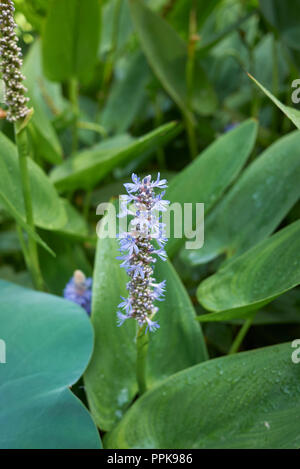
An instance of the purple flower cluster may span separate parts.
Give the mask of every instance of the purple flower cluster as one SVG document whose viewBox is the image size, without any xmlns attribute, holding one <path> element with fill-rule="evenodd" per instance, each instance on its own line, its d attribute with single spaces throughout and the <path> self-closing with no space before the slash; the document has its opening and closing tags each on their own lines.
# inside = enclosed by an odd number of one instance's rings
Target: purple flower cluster
<svg viewBox="0 0 300 469">
<path fill-rule="evenodd" d="M 24 94 L 28 91 L 23 84 L 25 78 L 21 71 L 23 63 L 21 49 L 18 45 L 18 38 L 15 32 L 16 24 L 14 20 L 14 13 L 15 9 L 12 0 L 0 0 L 0 31 L 1 35 L 0 42 L 1 69 L 2 73 L 2 77 L 5 84 L 5 95 L 6 103 L 8 107 L 7 118 L 10 122 L 15 122 L 25 117 L 30 111 L 27 105 L 29 99 Z"/>
<path fill-rule="evenodd" d="M 152 181 L 150 175 L 142 179 L 133 174 L 131 183 L 125 184 L 128 195 L 121 197 L 121 211 L 118 217 L 133 216 L 130 225 L 130 231 L 120 234 L 120 249 L 122 256 L 118 257 L 122 262 L 121 267 L 125 269 L 131 279 L 126 286 L 129 293 L 128 298 L 123 298 L 119 306 L 124 312 L 117 311 L 118 325 L 121 326 L 125 320 L 132 318 L 136 319 L 140 327 L 146 325 L 146 330 L 154 331 L 159 327 L 158 323 L 152 320 L 158 309 L 154 303 L 163 300 L 166 282 L 165 281 L 158 283 L 153 276 L 153 265 L 157 260 L 156 256 L 165 261 L 167 257 L 164 247 L 167 240 L 165 236 L 165 224 L 161 222 L 161 217 L 159 213 L 167 210 L 169 201 L 163 200 L 164 192 L 155 195 L 155 189 L 163 189 L 167 187 L 167 180 L 160 180 L 159 173 L 156 181 Z"/>
<path fill-rule="evenodd" d="M 73 276 L 70 280 L 66 286 L 64 290 L 64 298 L 76 303 L 82 307 L 90 316 L 91 312 L 92 288 L 92 278 L 86 278 L 84 274 L 80 270 L 76 270 Z"/>
</svg>

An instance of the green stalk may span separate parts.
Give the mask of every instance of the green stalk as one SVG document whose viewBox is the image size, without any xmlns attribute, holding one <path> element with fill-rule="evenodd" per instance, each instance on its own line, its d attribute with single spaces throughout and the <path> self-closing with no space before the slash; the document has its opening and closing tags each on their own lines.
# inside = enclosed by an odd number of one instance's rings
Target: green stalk
<svg viewBox="0 0 300 469">
<path fill-rule="evenodd" d="M 83 213 L 83 217 L 84 217 L 86 221 L 88 221 L 89 213 L 91 206 L 92 193 L 93 193 L 92 189 L 88 189 L 86 192 L 84 202 Z"/>
<path fill-rule="evenodd" d="M 137 334 L 136 342 L 137 346 L 137 357 L 136 372 L 139 394 L 140 396 L 147 390 L 146 379 L 146 374 L 147 354 L 149 342 L 149 334 L 145 332 L 146 326 L 144 325 L 138 329 Z"/>
<path fill-rule="evenodd" d="M 197 4 L 195 0 L 194 1 L 190 12 L 189 27 L 189 32 L 188 55 L 186 70 L 187 98 L 187 105 L 188 111 L 185 115 L 186 128 L 188 137 L 189 147 L 192 160 L 197 156 L 198 152 L 197 140 L 196 135 L 194 118 L 192 108 L 192 102 L 194 93 L 195 73 L 195 54 L 197 38 Z"/>
<path fill-rule="evenodd" d="M 20 172 L 21 177 L 23 194 L 26 217 L 27 224 L 31 227 L 34 233 L 35 231 L 30 184 L 28 168 L 28 136 L 26 127 L 22 127 L 21 123 L 17 122 L 15 125 L 15 139 L 18 151 Z M 40 268 L 36 241 L 30 235 L 28 238 L 28 250 L 24 252 L 25 259 L 29 267 L 35 288 L 42 291 L 44 288 L 44 284 Z"/>
<path fill-rule="evenodd" d="M 105 99 L 109 84 L 111 80 L 113 72 L 115 58 L 115 54 L 118 45 L 119 29 L 120 16 L 122 4 L 122 0 L 117 0 L 115 7 L 113 18 L 111 46 L 106 62 L 105 62 L 103 75 L 102 88 Z"/>
<path fill-rule="evenodd" d="M 160 126 L 162 124 L 163 120 L 163 115 L 160 108 L 157 93 L 155 97 L 154 95 L 154 109 L 155 113 L 154 124 L 155 128 Z M 163 147 L 159 147 L 157 150 L 156 155 L 157 155 L 157 159 L 160 169 L 166 169 L 166 160 L 165 153 Z"/>
<path fill-rule="evenodd" d="M 256 311 L 252 316 L 246 319 L 243 325 L 239 331 L 233 342 L 229 351 L 228 354 L 229 355 L 237 353 L 243 341 L 251 326 L 256 315 Z"/>
<path fill-rule="evenodd" d="M 69 98 L 72 106 L 72 110 L 74 115 L 74 121 L 72 131 L 72 153 L 75 153 L 78 149 L 79 142 L 78 133 L 78 123 L 80 111 L 79 108 L 79 84 L 77 79 L 76 78 L 72 78 L 69 83 Z"/>
</svg>

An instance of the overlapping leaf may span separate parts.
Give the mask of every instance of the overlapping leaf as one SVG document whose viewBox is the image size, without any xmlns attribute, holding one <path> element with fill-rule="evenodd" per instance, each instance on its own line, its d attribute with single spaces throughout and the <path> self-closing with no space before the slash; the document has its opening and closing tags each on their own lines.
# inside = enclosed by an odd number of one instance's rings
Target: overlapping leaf
<svg viewBox="0 0 300 469">
<path fill-rule="evenodd" d="M 257 123 L 253 120 L 248 120 L 232 131 L 222 136 L 211 145 L 194 161 L 178 175 L 173 178 L 167 191 L 166 198 L 173 203 L 177 202 L 181 204 L 182 209 L 184 209 L 184 203 L 192 203 L 195 215 L 195 203 L 205 203 L 205 215 L 211 209 L 228 186 L 238 174 L 244 165 L 252 150 L 255 142 L 257 130 Z M 169 240 L 167 248 L 169 255 L 173 255 L 180 247 L 183 243 L 185 239 L 178 239 L 174 238 L 174 225 L 171 225 L 171 239 Z"/>
<path fill-rule="evenodd" d="M 223 253 L 229 256 L 240 254 L 272 233 L 287 214 L 300 197 L 300 163 L 298 153 L 300 142 L 300 132 L 296 131 L 287 136 L 283 137 L 271 146 L 248 167 L 233 187 L 207 219 L 205 226 L 205 243 L 202 249 L 185 251 L 182 254 L 183 259 L 193 265 L 204 263 Z"/>
<path fill-rule="evenodd" d="M 139 0 L 129 0 L 133 23 L 139 36 L 142 48 L 150 65 L 164 87 L 180 108 L 185 115 L 189 115 L 191 111 L 189 101 L 186 76 L 187 62 L 188 58 L 187 53 L 187 45 L 170 25 L 162 18 Z M 208 80 L 204 71 L 199 63 L 196 63 L 195 78 L 195 88 L 191 105 L 198 113 L 203 115 L 212 113 L 215 109 L 217 104 L 216 96 L 212 87 Z"/>
<path fill-rule="evenodd" d="M 201 321 L 219 321 L 242 317 L 268 303 L 280 295 L 300 284 L 300 221 L 297 221 L 278 232 L 269 238 L 259 243 L 240 256 L 230 261 L 215 274 L 202 282 L 197 291 L 197 296 L 200 303 L 207 309 L 215 313 L 207 314 L 197 317 Z"/>
<path fill-rule="evenodd" d="M 1 306 L 0 314 L 1 336 L 6 345 L 6 364 L 0 364 L 0 445 L 2 449 L 43 449 L 100 448 L 100 442 L 97 430 L 85 407 L 71 392 L 68 388 L 78 380 L 87 365 L 93 346 L 93 335 L 91 326 L 85 312 L 78 306 L 71 302 L 52 296 L 31 291 L 0 280 Z"/>
<path fill-rule="evenodd" d="M 181 449 L 210 448 L 260 449 L 300 448 L 300 367 L 292 362 L 291 356 L 294 351 L 297 356 L 297 351 L 292 349 L 290 344 L 275 346 L 208 361 L 175 374 L 148 392 L 132 406 L 122 421 L 106 438 L 104 442 L 106 448 L 157 448 Z"/>
<path fill-rule="evenodd" d="M 120 300 L 120 295 L 126 296 L 126 285 L 128 278 L 124 270 L 120 268 L 120 262 L 115 259 L 118 254 L 118 244 L 116 239 L 99 239 L 96 257 L 93 290 L 92 320 L 96 335 L 95 348 L 92 360 L 85 375 L 85 382 L 88 399 L 93 416 L 96 422 L 102 430 L 110 430 L 117 421 L 121 419 L 125 411 L 137 392 L 136 375 L 136 346 L 135 342 L 136 328 L 135 320 L 128 321 L 121 327 L 117 328 L 116 314 Z M 155 273 L 158 279 L 167 279 L 167 290 L 165 302 L 159 305 L 160 310 L 157 316 L 162 328 L 151 336 L 148 361 L 148 387 L 177 371 L 207 359 L 205 347 L 201 330 L 195 320 L 195 313 L 187 294 L 172 266 L 168 263 L 162 265 L 159 261 Z M 107 228 L 107 223 L 113 223 L 114 216 L 111 212 L 102 223 L 101 237 Z"/>
<path fill-rule="evenodd" d="M 37 164 L 32 160 L 28 158 L 28 164 L 32 195 L 33 209 L 35 224 L 39 227 L 51 230 L 60 229 L 66 221 L 66 216 L 64 208 L 54 188 L 48 178 Z M 5 205 L 10 213 L 9 207 L 13 207 L 11 213 L 14 218 L 22 219 L 25 223 L 25 212 L 17 151 L 15 146 L 4 134 L 0 134 L 0 171 L 1 175 L 0 182 L 0 194 L 10 203 Z"/>
<path fill-rule="evenodd" d="M 100 3 L 96 0 L 51 0 L 48 9 L 48 13 L 43 35 L 43 63 L 46 76 L 51 80 L 56 81 L 65 81 L 73 78 L 77 78 L 84 83 L 89 80 L 96 64 L 100 37 L 100 28 L 101 22 Z"/>
<path fill-rule="evenodd" d="M 173 122 L 164 125 L 140 138 L 133 140 L 126 136 L 119 136 L 103 142 L 92 149 L 84 151 L 70 158 L 60 166 L 55 168 L 51 174 L 51 180 L 60 191 L 82 188 L 92 188 L 100 181 L 115 167 L 131 160 L 143 153 L 153 151 L 158 147 L 164 144 L 175 136 L 181 130 L 181 126 Z"/>
</svg>

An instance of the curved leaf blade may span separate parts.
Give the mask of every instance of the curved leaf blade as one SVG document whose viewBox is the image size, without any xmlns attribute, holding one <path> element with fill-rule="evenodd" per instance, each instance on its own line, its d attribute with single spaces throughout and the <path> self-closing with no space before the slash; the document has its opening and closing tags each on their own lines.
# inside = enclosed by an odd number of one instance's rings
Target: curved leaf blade
<svg viewBox="0 0 300 469">
<path fill-rule="evenodd" d="M 192 203 L 195 210 L 195 203 L 205 203 L 205 215 L 213 207 L 225 190 L 242 169 L 254 146 L 257 132 L 257 125 L 256 121 L 249 119 L 235 129 L 219 138 L 203 152 L 188 166 L 176 176 L 172 179 L 166 193 L 166 197 L 172 203 L 179 202 L 183 208 L 183 203 Z M 174 229 L 171 224 L 171 238 L 168 242 L 167 247 L 168 254 L 171 256 L 180 248 L 185 239 L 177 239 L 173 237 Z"/>
<path fill-rule="evenodd" d="M 50 230 L 59 229 L 66 221 L 66 216 L 64 208 L 55 189 L 48 178 L 37 164 L 28 157 L 28 166 L 32 195 L 33 210 L 35 223 L 38 227 Z M 17 150 L 15 146 L 4 134 L 0 133 L 0 171 L 1 175 L 0 184 L 0 191 L 14 208 L 13 216 L 15 217 L 14 213 L 18 212 L 18 219 L 22 218 L 25 223 L 25 212 Z"/>
<path fill-rule="evenodd" d="M 75 304 L 53 296 L 35 292 L 0 280 L 1 304 L 0 318 L 1 326 L 1 338 L 6 341 L 7 355 L 7 363 L 0 366 L 0 448 L 19 449 L 100 448 L 100 442 L 97 430 L 87 411 L 79 400 L 67 389 L 78 380 L 85 368 L 92 352 L 93 342 L 93 332 L 85 312 Z"/>
<path fill-rule="evenodd" d="M 218 321 L 242 317 L 250 311 L 256 310 L 261 306 L 268 303 L 280 295 L 300 284 L 300 221 L 297 221 L 258 244 L 240 256 L 230 261 L 215 274 L 202 282 L 197 291 L 197 297 L 200 303 L 207 309 L 215 312 L 211 314 L 206 314 L 198 317 L 199 321 Z"/>
<path fill-rule="evenodd" d="M 93 149 L 84 151 L 70 158 L 64 163 L 53 170 L 50 176 L 51 180 L 60 191 L 76 189 L 81 188 L 85 189 L 94 187 L 99 182 L 115 167 L 130 161 L 143 153 L 153 151 L 158 147 L 166 143 L 181 131 L 181 126 L 173 122 L 162 126 L 138 139 L 131 141 L 131 139 L 119 136 L 108 141 L 105 141 Z"/>
<path fill-rule="evenodd" d="M 51 0 L 49 7 L 42 40 L 43 60 L 44 71 L 49 80 L 61 82 L 74 78 L 78 78 L 81 82 L 87 82 L 90 78 L 97 60 L 97 56 L 100 38 L 100 20 L 101 16 L 100 3 L 96 0 L 85 0 L 84 2 L 80 0 Z"/>
<path fill-rule="evenodd" d="M 102 430 L 110 430 L 122 416 L 137 392 L 136 373 L 136 324 L 134 320 L 128 321 L 121 327 L 117 327 L 116 314 L 121 295 L 126 296 L 126 285 L 129 278 L 116 259 L 119 254 L 117 239 L 100 238 L 98 242 L 94 275 L 93 292 L 92 320 L 96 334 L 95 347 L 93 357 L 85 375 L 85 384 L 90 407 L 95 421 Z M 148 357 L 147 384 L 151 386 L 167 376 L 181 369 L 207 359 L 207 355 L 201 330 L 198 326 L 194 310 L 177 274 L 169 263 L 157 262 L 156 273 L 157 279 L 167 279 L 167 289 L 165 301 L 159 305 L 161 310 L 156 315 L 162 327 L 150 338 L 149 353 Z M 114 215 L 110 212 L 102 223 L 102 230 L 107 229 L 106 225 L 114 220 Z"/>
<path fill-rule="evenodd" d="M 134 404 L 116 428 L 106 436 L 104 443 L 106 448 L 138 448 L 142 449 L 149 448 L 189 449 L 202 448 L 244 448 L 258 449 L 267 448 L 300 448 L 300 427 L 299 423 L 300 411 L 299 384 L 300 368 L 292 362 L 291 357 L 293 350 L 289 343 L 211 360 L 175 374 L 148 392 Z"/>
<path fill-rule="evenodd" d="M 192 265 L 198 265 L 204 263 L 224 253 L 228 256 L 239 255 L 272 233 L 284 218 L 300 197 L 300 163 L 298 153 L 300 142 L 300 132 L 295 131 L 279 140 L 271 146 L 247 168 L 225 197 L 208 217 L 205 227 L 206 241 L 202 249 L 196 250 L 182 251 L 182 258 Z"/>
</svg>

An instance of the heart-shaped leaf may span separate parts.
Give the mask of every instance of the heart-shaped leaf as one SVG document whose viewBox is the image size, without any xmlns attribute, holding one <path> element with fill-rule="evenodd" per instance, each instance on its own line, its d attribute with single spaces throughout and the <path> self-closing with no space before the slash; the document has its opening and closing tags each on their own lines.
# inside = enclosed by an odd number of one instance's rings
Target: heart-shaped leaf
<svg viewBox="0 0 300 469">
<path fill-rule="evenodd" d="M 85 382 L 88 399 L 94 419 L 101 429 L 110 430 L 121 417 L 137 392 L 136 373 L 136 346 L 135 341 L 136 325 L 134 320 L 128 321 L 121 327 L 117 327 L 116 314 L 120 301 L 120 295 L 126 296 L 127 275 L 116 258 L 119 254 L 117 239 L 101 238 L 109 223 L 114 223 L 114 213 L 109 213 L 102 223 L 96 256 L 93 290 L 92 320 L 96 335 L 94 354 L 85 376 Z M 147 369 L 147 385 L 151 386 L 172 373 L 206 359 L 207 355 L 201 330 L 195 320 L 195 313 L 188 296 L 177 274 L 169 263 L 158 262 L 155 274 L 156 278 L 167 280 L 167 288 L 165 301 L 159 305 L 161 309 L 157 315 L 161 328 L 151 335 Z"/>
<path fill-rule="evenodd" d="M 271 146 L 247 168 L 233 187 L 207 219 L 205 226 L 205 243 L 202 249 L 196 250 L 184 250 L 181 255 L 184 260 L 193 265 L 205 263 L 223 253 L 229 256 L 240 254 L 273 232 L 299 198 L 300 194 L 300 163 L 298 153 L 300 142 L 300 132 L 295 131 L 279 140 Z"/>
<path fill-rule="evenodd" d="M 289 343 L 211 360 L 175 374 L 148 392 L 133 405 L 118 426 L 104 439 L 105 447 L 114 449 L 145 448 L 193 449 L 198 448 L 243 448 L 260 449 L 299 448 L 300 444 L 300 366 L 292 362 L 292 354 L 295 350 Z"/>
<path fill-rule="evenodd" d="M 93 347 L 93 335 L 91 326 L 86 314 L 80 307 L 73 303 L 56 297 L 28 290 L 0 280 L 1 308 L 0 312 L 1 338 L 6 344 L 5 364 L 0 364 L 0 448 L 19 449 L 39 449 L 100 448 L 100 442 L 97 430 L 90 416 L 82 404 L 71 392 L 68 388 L 78 380 L 88 363 Z"/>
<path fill-rule="evenodd" d="M 200 303 L 207 309 L 215 313 L 207 314 L 197 317 L 201 321 L 218 321 L 242 317 L 268 303 L 285 292 L 300 284 L 300 221 L 297 221 L 258 244 L 240 256 L 230 261 L 215 274 L 201 283 L 197 291 L 197 296 Z"/>
<path fill-rule="evenodd" d="M 228 186 L 238 174 L 244 165 L 252 150 L 255 142 L 257 131 L 257 123 L 251 119 L 245 122 L 230 132 L 219 138 L 202 153 L 198 157 L 198 158 L 172 179 L 165 197 L 173 203 L 180 203 L 182 208 L 184 203 L 193 203 L 193 216 L 194 216 L 196 203 L 205 203 L 205 215 L 211 209 Z M 174 233 L 174 228 L 171 223 L 170 231 L 171 237 L 168 243 L 167 248 L 168 254 L 172 256 L 180 248 L 184 241 L 184 238 L 179 239 L 173 237 Z"/>
</svg>

